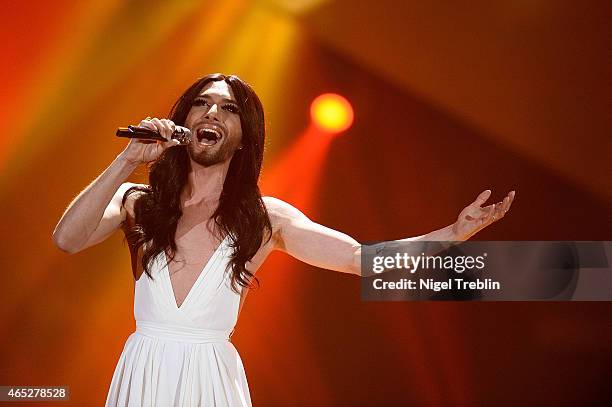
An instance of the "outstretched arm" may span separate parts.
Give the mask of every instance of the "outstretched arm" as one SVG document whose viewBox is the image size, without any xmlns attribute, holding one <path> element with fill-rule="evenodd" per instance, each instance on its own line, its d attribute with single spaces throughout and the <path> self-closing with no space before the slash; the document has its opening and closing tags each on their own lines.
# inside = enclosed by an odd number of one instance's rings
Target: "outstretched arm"
<svg viewBox="0 0 612 407">
<path fill-rule="evenodd" d="M 285 252 L 299 260 L 317 267 L 342 272 L 361 275 L 361 245 L 352 237 L 314 222 L 296 208 L 281 200 L 269 197 L 264 198 L 275 231 L 274 248 Z M 458 242 L 466 240 L 485 227 L 502 218 L 509 209 L 515 195 L 514 191 L 510 192 L 504 200 L 494 205 L 481 207 L 491 195 L 491 191 L 487 190 L 478 196 L 476 200 L 462 210 L 456 222 L 443 228 L 424 235 L 399 240 L 394 242 L 437 241 Z"/>
<path fill-rule="evenodd" d="M 353 238 L 345 234 L 314 222 L 296 208 L 281 200 L 270 197 L 264 197 L 264 201 L 271 219 L 275 235 L 273 249 L 280 250 L 299 260 L 314 266 L 331 270 L 360 275 L 360 244 Z"/>
</svg>

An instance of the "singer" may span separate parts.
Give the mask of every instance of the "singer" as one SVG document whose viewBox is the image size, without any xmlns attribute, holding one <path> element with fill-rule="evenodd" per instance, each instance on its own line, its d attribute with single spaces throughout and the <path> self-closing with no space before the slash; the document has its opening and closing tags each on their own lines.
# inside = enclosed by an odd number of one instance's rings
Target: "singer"
<svg viewBox="0 0 612 407">
<path fill-rule="evenodd" d="M 138 126 L 157 132 L 167 141 L 150 141 L 133 138 L 105 171 L 80 193 L 67 208 L 53 232 L 54 243 L 67 253 L 76 253 L 101 242 L 120 228 L 124 232 L 130 249 L 135 286 L 134 313 L 137 329 L 128 338 L 116 366 L 107 395 L 106 406 L 251 406 L 251 400 L 243 363 L 230 339 L 244 300 L 255 279 L 255 273 L 272 250 L 280 250 L 313 266 L 360 276 L 360 244 L 345 234 L 315 223 L 293 206 L 273 197 L 261 197 L 258 183 L 263 157 L 265 133 L 263 108 L 253 89 L 237 76 L 214 74 L 198 79 L 175 103 L 168 119 L 146 118 Z M 488 189 L 462 210 L 454 223 L 425 235 L 406 240 L 462 242 L 504 216 L 511 206 L 515 193 L 511 191 L 500 203 L 483 206 L 492 193 Z M 142 163 L 150 163 L 148 185 L 125 182 L 128 176 Z M 186 146 L 171 137 L 176 126 L 185 126 L 193 136 Z"/>
</svg>

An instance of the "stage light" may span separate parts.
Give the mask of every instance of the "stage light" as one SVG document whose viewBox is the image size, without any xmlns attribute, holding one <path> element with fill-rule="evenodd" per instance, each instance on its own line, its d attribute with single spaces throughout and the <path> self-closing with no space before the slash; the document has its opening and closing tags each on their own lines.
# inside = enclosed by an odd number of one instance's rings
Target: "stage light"
<svg viewBox="0 0 612 407">
<path fill-rule="evenodd" d="M 351 105 L 346 98 L 340 95 L 331 93 L 326 93 L 315 98 L 311 105 L 310 111 L 312 121 L 318 129 L 327 133 L 339 133 L 348 129 L 352 124 L 354 116 L 353 110 Z"/>
</svg>

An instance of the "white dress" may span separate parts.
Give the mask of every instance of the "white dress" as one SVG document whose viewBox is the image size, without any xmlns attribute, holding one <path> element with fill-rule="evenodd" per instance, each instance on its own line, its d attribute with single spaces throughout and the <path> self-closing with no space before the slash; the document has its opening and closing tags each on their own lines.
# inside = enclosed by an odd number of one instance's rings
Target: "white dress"
<svg viewBox="0 0 612 407">
<path fill-rule="evenodd" d="M 252 406 L 244 368 L 240 356 L 229 339 L 237 320 L 241 296 L 231 290 L 231 272 L 225 270 L 231 251 L 226 237 L 221 243 L 202 271 L 180 307 L 176 303 L 164 252 L 160 253 L 152 262 L 151 272 L 153 280 L 143 273 L 135 283 L 134 314 L 136 322 L 136 331 L 131 334 L 126 342 L 113 375 L 106 401 L 105 407 L 126 406 L 135 407 L 154 406 L 165 407 L 182 406 Z"/>
</svg>

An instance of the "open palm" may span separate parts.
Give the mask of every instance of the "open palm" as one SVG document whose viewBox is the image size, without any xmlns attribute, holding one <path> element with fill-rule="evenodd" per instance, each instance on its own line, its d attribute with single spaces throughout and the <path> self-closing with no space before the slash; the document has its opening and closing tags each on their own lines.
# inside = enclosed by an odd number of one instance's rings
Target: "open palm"
<svg viewBox="0 0 612 407">
<path fill-rule="evenodd" d="M 477 197 L 475 201 L 463 209 L 453 227 L 454 233 L 462 240 L 466 240 L 479 231 L 504 217 L 510 208 L 515 197 L 515 191 L 512 191 L 500 202 L 486 206 L 482 206 L 491 197 L 491 190 L 485 190 Z"/>
</svg>

